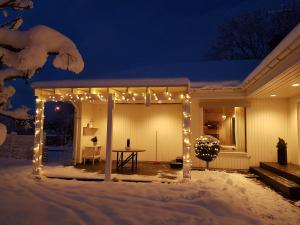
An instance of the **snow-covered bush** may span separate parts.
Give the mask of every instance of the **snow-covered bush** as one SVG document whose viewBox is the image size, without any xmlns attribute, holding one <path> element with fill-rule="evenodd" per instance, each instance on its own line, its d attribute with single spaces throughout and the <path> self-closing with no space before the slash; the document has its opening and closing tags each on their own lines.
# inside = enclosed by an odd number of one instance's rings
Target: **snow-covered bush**
<svg viewBox="0 0 300 225">
<path fill-rule="evenodd" d="M 15 89 L 11 86 L 5 86 L 5 81 L 17 78 L 29 79 L 44 66 L 49 55 L 54 55 L 53 66 L 61 69 L 68 70 L 75 73 L 80 73 L 84 67 L 84 62 L 81 55 L 75 45 L 70 39 L 59 32 L 53 29 L 43 25 L 36 26 L 26 31 L 17 31 L 23 21 L 21 17 L 18 17 L 13 20 L 0 25 L 0 60 L 1 64 L 0 75 L 0 114 L 17 119 L 22 119 L 24 120 L 29 118 L 28 112 L 28 108 L 24 106 L 14 110 L 7 110 L 7 104 L 10 98 L 14 95 Z M 3 11 L 3 14 L 6 18 L 7 14 L 6 9 L 20 10 L 33 8 L 33 2 L 30 0 L 0 0 L 0 7 Z M 1 141 L 6 135 L 6 129 L 3 129 L 3 123 L 0 127 L 0 145 L 2 144 Z"/>
</svg>

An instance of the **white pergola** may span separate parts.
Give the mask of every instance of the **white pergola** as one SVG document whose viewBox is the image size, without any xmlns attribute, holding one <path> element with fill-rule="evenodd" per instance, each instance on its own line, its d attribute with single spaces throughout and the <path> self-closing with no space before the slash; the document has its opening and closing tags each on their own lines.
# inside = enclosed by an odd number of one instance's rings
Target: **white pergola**
<svg viewBox="0 0 300 225">
<path fill-rule="evenodd" d="M 33 168 L 33 174 L 41 174 L 42 170 L 43 135 L 44 113 L 44 103 L 51 101 L 56 101 L 69 102 L 73 104 L 75 108 L 74 133 L 73 148 L 77 149 L 79 145 L 77 139 L 79 128 L 81 126 L 80 119 L 78 115 L 78 104 L 83 101 L 94 102 L 101 102 L 107 104 L 107 130 L 106 149 L 105 172 L 105 181 L 111 181 L 112 159 L 112 142 L 114 104 L 144 104 L 149 107 L 152 104 L 182 104 L 182 124 L 183 146 L 183 180 L 190 180 L 191 159 L 190 152 L 191 148 L 190 137 L 190 126 L 191 120 L 190 105 L 191 101 L 189 93 L 190 91 L 190 83 L 188 79 L 184 78 L 176 78 L 174 79 L 137 79 L 115 80 L 75 80 L 36 82 L 31 85 L 35 89 L 36 102 L 35 137 L 34 145 Z"/>
</svg>

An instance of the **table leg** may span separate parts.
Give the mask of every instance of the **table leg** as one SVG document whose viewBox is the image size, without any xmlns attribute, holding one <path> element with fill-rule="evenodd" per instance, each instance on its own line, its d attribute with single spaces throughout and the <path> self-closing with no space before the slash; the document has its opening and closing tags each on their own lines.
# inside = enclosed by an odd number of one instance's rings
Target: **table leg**
<svg viewBox="0 0 300 225">
<path fill-rule="evenodd" d="M 137 171 L 138 165 L 138 153 L 136 153 L 135 166 L 136 171 Z"/>
<path fill-rule="evenodd" d="M 134 153 L 132 153 L 132 160 L 131 158 L 132 162 L 132 166 L 131 164 L 132 170 L 133 173 L 134 169 Z"/>
<path fill-rule="evenodd" d="M 121 164 L 120 165 L 122 169 L 124 165 L 123 164 L 123 152 L 121 152 Z"/>
<path fill-rule="evenodd" d="M 116 169 L 118 172 L 119 168 L 119 152 L 117 152 L 117 162 Z"/>
</svg>

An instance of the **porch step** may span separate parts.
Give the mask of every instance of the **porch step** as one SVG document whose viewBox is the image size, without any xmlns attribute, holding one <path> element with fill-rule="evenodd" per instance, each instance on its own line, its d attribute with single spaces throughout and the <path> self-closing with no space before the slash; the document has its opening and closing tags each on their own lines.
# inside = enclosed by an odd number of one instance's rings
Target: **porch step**
<svg viewBox="0 0 300 225">
<path fill-rule="evenodd" d="M 183 168 L 183 163 L 174 161 L 170 163 L 170 167 L 173 169 L 179 169 Z"/>
<path fill-rule="evenodd" d="M 281 165 L 277 163 L 273 162 L 261 162 L 260 165 L 260 167 L 266 169 L 275 173 L 281 176 L 300 184 L 300 166 L 294 165 L 293 164 Z"/>
<path fill-rule="evenodd" d="M 259 167 L 250 167 L 250 172 L 251 172 L 258 175 L 263 182 L 270 186 L 275 190 L 280 192 L 284 195 L 289 198 L 296 199 L 300 199 L 300 185 L 297 183 L 293 181 L 279 175 L 267 169 Z"/>
<path fill-rule="evenodd" d="M 181 163 L 183 163 L 183 157 L 177 157 L 176 160 L 176 162 Z"/>
<path fill-rule="evenodd" d="M 183 167 L 183 158 L 181 157 L 175 157 L 177 158 L 170 163 L 170 167 L 173 169 L 182 169 Z"/>
</svg>

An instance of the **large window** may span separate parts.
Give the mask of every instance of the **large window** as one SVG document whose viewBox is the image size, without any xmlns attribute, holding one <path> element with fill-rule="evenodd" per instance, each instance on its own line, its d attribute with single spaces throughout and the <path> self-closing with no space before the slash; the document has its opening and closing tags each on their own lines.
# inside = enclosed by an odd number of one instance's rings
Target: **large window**
<svg viewBox="0 0 300 225">
<path fill-rule="evenodd" d="M 221 148 L 222 151 L 236 151 L 245 152 L 245 107 L 204 107 L 204 134 L 213 136 L 220 140 Z"/>
</svg>

